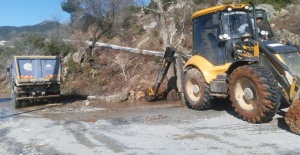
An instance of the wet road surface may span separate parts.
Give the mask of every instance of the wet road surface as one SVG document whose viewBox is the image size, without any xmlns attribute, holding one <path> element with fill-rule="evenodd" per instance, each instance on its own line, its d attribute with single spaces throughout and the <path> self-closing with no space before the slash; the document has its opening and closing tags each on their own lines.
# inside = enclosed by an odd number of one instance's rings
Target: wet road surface
<svg viewBox="0 0 300 155">
<path fill-rule="evenodd" d="M 222 105 L 211 110 L 203 111 L 196 111 L 180 106 L 180 102 L 169 102 L 163 101 L 152 103 L 146 103 L 142 102 L 134 103 L 107 103 L 93 100 L 65 101 L 61 103 L 37 105 L 33 105 L 20 109 L 14 109 L 10 104 L 10 95 L 6 94 L 1 94 L 0 105 L 0 154 L 5 155 L 18 154 L 53 154 L 66 155 L 77 154 L 81 155 L 106 154 L 188 154 L 272 154 L 300 154 L 300 136 L 291 133 L 287 128 L 281 115 L 276 115 L 271 123 L 261 124 L 250 124 L 238 118 L 231 107 L 227 105 Z"/>
</svg>

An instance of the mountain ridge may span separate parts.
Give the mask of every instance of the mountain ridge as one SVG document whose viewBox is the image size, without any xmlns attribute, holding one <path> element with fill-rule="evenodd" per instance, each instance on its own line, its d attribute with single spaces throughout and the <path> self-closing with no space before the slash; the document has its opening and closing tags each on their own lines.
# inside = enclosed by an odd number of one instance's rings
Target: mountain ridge
<svg viewBox="0 0 300 155">
<path fill-rule="evenodd" d="M 19 26 L 21 27 L 13 26 L 0 26 L 0 40 L 10 40 L 12 37 L 13 36 L 12 33 L 16 33 L 16 34 L 28 32 L 33 33 L 44 33 L 51 30 L 57 28 L 55 27 L 62 25 L 58 22 L 52 21 L 44 21 L 35 25 Z"/>
</svg>

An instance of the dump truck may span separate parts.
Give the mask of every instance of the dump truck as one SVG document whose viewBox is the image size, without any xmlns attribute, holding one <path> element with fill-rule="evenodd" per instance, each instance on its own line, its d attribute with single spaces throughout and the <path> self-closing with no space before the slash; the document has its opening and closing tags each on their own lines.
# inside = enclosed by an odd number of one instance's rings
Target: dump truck
<svg viewBox="0 0 300 155">
<path fill-rule="evenodd" d="M 60 98 L 60 94 L 61 74 L 62 70 L 61 61 L 60 57 L 56 56 L 12 56 L 11 65 L 7 69 L 7 75 L 11 76 L 11 89 L 12 103 L 15 108 L 22 108 L 22 103 L 32 101 L 53 101 Z"/>
<path fill-rule="evenodd" d="M 191 55 L 186 54 L 171 47 L 167 48 L 159 66 L 160 70 L 156 81 L 153 87 L 149 89 L 149 101 L 157 100 L 159 95 L 159 88 L 171 64 L 175 64 L 174 70 L 177 78 L 177 89 L 182 99 L 182 103 L 192 109 L 199 110 L 203 110 L 210 109 L 215 101 L 221 98 L 229 98 L 235 111 L 242 119 L 251 123 L 265 123 L 271 121 L 273 117 L 278 111 L 282 101 L 286 101 L 290 106 L 285 116 L 285 121 L 293 133 L 300 134 L 300 92 L 299 88 L 300 82 L 300 63 L 299 48 L 287 40 L 283 41 L 275 40 L 274 36 L 267 18 L 267 14 L 265 10 L 256 8 L 255 5 L 251 4 L 233 4 L 216 6 L 197 11 L 192 15 L 193 25 L 193 50 Z M 258 24 L 258 18 L 263 19 Z"/>
</svg>

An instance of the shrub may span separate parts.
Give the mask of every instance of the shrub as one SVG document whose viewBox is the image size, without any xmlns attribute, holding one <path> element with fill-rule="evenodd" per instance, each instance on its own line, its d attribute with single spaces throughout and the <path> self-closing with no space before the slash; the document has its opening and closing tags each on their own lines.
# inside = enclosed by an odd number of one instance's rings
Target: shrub
<svg viewBox="0 0 300 155">
<path fill-rule="evenodd" d="M 144 30 L 143 25 L 139 24 L 135 24 L 134 26 L 135 34 L 140 35 L 144 33 L 145 32 L 145 28 Z"/>
<path fill-rule="evenodd" d="M 158 63 L 161 61 L 161 57 L 157 56 L 155 56 L 154 59 L 155 62 Z"/>
<path fill-rule="evenodd" d="M 97 80 L 97 84 L 100 86 L 105 86 L 107 84 L 107 80 L 105 79 L 100 78 L 98 79 Z"/>
<path fill-rule="evenodd" d="M 82 71 L 81 67 L 77 65 L 77 63 L 73 61 L 72 57 L 70 57 L 69 59 L 68 57 L 67 64 L 67 70 L 68 74 L 77 73 L 83 72 Z"/>
<path fill-rule="evenodd" d="M 43 48 L 45 56 L 46 55 L 51 55 L 60 56 L 64 57 L 70 53 L 74 52 L 76 50 L 69 44 L 67 44 L 62 41 L 58 41 L 52 40 L 51 41 L 46 43 L 45 47 Z"/>
<path fill-rule="evenodd" d="M 262 4 L 268 4 L 273 5 L 276 10 L 278 10 L 284 7 L 285 7 L 293 2 L 293 0 L 252 0 L 252 3 L 257 4 L 255 5 Z M 240 0 L 240 3 L 249 3 L 249 0 Z"/>
<path fill-rule="evenodd" d="M 212 6 L 216 5 L 218 2 L 218 0 L 193 0 L 194 3 L 200 5 L 206 4 L 210 4 Z"/>
<path fill-rule="evenodd" d="M 177 0 L 162 0 L 162 2 L 164 6 L 164 10 L 168 10 L 167 9 L 170 5 L 178 3 L 177 2 Z M 152 0 L 147 7 L 147 8 L 155 10 L 157 10 L 157 6 Z M 146 14 L 152 13 L 154 12 L 147 9 L 145 11 Z"/>
</svg>

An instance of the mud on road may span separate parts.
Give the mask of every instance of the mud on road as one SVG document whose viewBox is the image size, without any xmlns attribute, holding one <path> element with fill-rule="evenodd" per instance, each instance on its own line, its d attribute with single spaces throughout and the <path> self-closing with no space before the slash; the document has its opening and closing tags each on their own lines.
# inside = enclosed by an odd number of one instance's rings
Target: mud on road
<svg viewBox="0 0 300 155">
<path fill-rule="evenodd" d="M 10 103 L 10 96 L 7 94 L 1 94 L 0 103 L 0 154 L 25 154 L 58 154 L 62 155 L 77 154 L 148 154 L 260 154 L 300 154 L 300 137 L 290 132 L 284 122 L 283 117 L 277 114 L 271 123 L 261 124 L 251 124 L 241 120 L 235 114 L 232 107 L 228 105 L 220 103 L 221 105 L 211 110 L 203 111 L 196 111 L 180 106 L 179 102 L 161 102 L 148 103 L 142 102 L 130 103 L 109 103 L 93 100 L 79 100 L 75 101 L 69 100 L 53 104 L 33 105 L 20 109 L 13 109 Z"/>
</svg>

